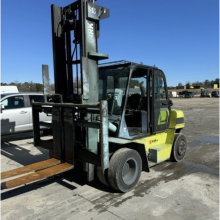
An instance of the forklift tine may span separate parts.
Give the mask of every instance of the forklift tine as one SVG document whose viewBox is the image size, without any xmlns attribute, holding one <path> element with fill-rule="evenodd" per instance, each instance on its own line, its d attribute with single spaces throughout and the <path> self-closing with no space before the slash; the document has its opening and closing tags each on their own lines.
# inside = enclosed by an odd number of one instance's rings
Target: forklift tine
<svg viewBox="0 0 220 220">
<path fill-rule="evenodd" d="M 67 163 L 63 163 L 58 165 L 45 169 L 20 177 L 14 179 L 1 183 L 1 188 L 3 189 L 7 189 L 19 186 L 36 181 L 50 177 L 64 172 L 73 168 L 75 167 L 71 164 Z"/>
<path fill-rule="evenodd" d="M 12 170 L 6 171 L 1 173 L 1 178 L 2 180 L 7 178 L 23 174 L 31 172 L 36 171 L 50 167 L 56 165 L 60 163 L 60 160 L 54 159 L 56 158 L 53 158 L 46 160 L 29 165 L 22 167 L 17 168 Z"/>
</svg>

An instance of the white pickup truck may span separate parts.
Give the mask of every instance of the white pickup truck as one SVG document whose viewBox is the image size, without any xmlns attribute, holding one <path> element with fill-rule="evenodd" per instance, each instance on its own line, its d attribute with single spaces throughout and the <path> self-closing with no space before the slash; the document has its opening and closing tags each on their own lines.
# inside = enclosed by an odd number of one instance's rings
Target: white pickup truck
<svg viewBox="0 0 220 220">
<path fill-rule="evenodd" d="M 31 131 L 33 130 L 32 114 L 32 110 L 31 103 L 33 99 L 36 102 L 43 102 L 44 100 L 43 94 L 35 93 L 5 93 L 1 95 L 1 135 L 15 134 L 16 133 Z M 40 121 L 51 122 L 53 116 L 42 113 L 44 112 L 40 113 Z M 44 129 L 43 126 L 42 129 Z"/>
</svg>

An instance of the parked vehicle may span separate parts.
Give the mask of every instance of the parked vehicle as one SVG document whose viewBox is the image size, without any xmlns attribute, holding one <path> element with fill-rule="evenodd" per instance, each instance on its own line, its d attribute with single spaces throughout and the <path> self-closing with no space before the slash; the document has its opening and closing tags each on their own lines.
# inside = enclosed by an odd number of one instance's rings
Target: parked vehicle
<svg viewBox="0 0 220 220">
<path fill-rule="evenodd" d="M 186 98 L 190 98 L 194 97 L 194 92 L 186 91 L 181 91 L 183 92 L 179 92 L 179 96 L 182 97 Z"/>
<path fill-rule="evenodd" d="M 212 91 L 211 96 L 214 97 L 219 97 L 219 91 Z"/>
<path fill-rule="evenodd" d="M 3 93 L 18 93 L 19 92 L 17 86 L 2 86 L 0 87 L 1 89 L 0 91 L 1 95 Z"/>
<path fill-rule="evenodd" d="M 4 93 L 6 94 L 1 94 L 1 135 L 7 135 L 21 132 L 25 132 L 33 130 L 32 117 L 32 112 L 31 101 L 33 100 L 36 102 L 44 102 L 44 99 L 43 94 L 35 93 Z M 40 121 L 51 122 L 52 117 L 42 112 L 41 114 L 40 112 Z M 45 127 L 41 127 L 42 130 Z"/>
<path fill-rule="evenodd" d="M 168 95 L 170 97 L 179 97 L 179 94 L 178 96 L 176 91 L 170 91 Z"/>
<path fill-rule="evenodd" d="M 179 92 L 179 95 L 183 95 L 189 91 L 181 91 L 183 92 Z"/>
<path fill-rule="evenodd" d="M 211 97 L 211 92 L 210 91 L 206 89 L 202 89 L 201 92 L 201 97 Z"/>
<path fill-rule="evenodd" d="M 186 92 L 184 95 L 185 98 L 190 98 L 194 97 L 194 93 L 192 92 Z"/>
</svg>

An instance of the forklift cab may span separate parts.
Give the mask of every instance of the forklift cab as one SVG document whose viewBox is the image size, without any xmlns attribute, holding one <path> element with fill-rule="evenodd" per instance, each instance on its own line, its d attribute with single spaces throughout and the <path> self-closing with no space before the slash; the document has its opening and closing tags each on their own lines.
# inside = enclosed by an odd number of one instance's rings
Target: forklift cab
<svg viewBox="0 0 220 220">
<path fill-rule="evenodd" d="M 109 121 L 117 127 L 116 132 L 110 132 L 110 136 L 128 139 L 136 139 L 142 137 L 148 136 L 155 133 L 162 132 L 168 129 L 171 113 L 170 107 L 172 103 L 168 98 L 167 86 L 165 76 L 163 72 L 157 68 L 125 61 L 119 61 L 113 63 L 101 64 L 99 67 L 99 100 L 107 100 L 108 104 Z"/>
</svg>

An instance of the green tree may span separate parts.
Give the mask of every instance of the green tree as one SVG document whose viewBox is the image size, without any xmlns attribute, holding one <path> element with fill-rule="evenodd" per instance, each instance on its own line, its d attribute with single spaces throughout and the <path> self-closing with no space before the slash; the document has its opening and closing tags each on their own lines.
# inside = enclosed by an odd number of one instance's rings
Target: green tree
<svg viewBox="0 0 220 220">
<path fill-rule="evenodd" d="M 190 88 L 191 84 L 190 81 L 187 81 L 185 86 L 187 87 L 185 88 Z"/>
<path fill-rule="evenodd" d="M 210 82 L 207 78 L 204 82 L 204 87 L 208 88 L 211 87 Z"/>
<path fill-rule="evenodd" d="M 203 86 L 203 83 L 198 81 L 195 82 L 191 84 L 194 86 Z"/>
<path fill-rule="evenodd" d="M 7 86 L 9 84 L 1 82 L 1 86 Z"/>
<path fill-rule="evenodd" d="M 43 92 L 43 85 L 39 83 L 35 83 L 36 91 L 37 92 Z"/>
</svg>

